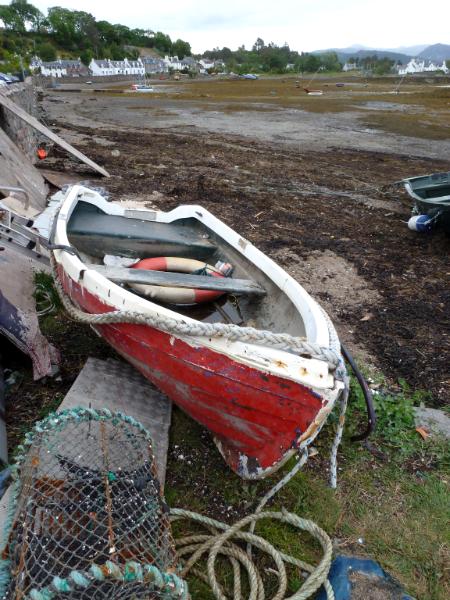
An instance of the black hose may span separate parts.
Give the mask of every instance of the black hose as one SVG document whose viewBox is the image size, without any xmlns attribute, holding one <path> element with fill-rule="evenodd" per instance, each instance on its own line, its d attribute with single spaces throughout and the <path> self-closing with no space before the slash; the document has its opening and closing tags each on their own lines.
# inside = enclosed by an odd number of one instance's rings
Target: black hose
<svg viewBox="0 0 450 600">
<path fill-rule="evenodd" d="M 354 373 L 363 392 L 367 410 L 367 426 L 365 431 L 351 437 L 351 441 L 355 442 L 364 440 L 368 438 L 370 434 L 374 432 L 376 425 L 376 415 L 373 403 L 372 393 L 364 377 L 358 368 L 351 354 L 345 346 L 341 342 L 341 347 L 342 353 L 345 359 L 349 364 Z"/>
</svg>

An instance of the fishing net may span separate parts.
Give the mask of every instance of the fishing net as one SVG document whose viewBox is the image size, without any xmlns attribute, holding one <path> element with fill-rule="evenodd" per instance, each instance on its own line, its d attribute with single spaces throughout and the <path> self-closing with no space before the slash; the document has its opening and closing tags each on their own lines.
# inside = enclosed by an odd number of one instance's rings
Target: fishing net
<svg viewBox="0 0 450 600">
<path fill-rule="evenodd" d="M 4 540 L 0 578 L 0 597 L 10 599 L 51 600 L 62 599 L 117 599 L 182 598 L 187 596 L 186 584 L 176 575 L 176 558 L 169 522 L 168 509 L 164 502 L 157 477 L 150 436 L 142 426 L 130 417 L 104 410 L 97 411 L 79 408 L 54 414 L 37 424 L 32 433 L 27 435 L 15 468 L 15 482 Z"/>
</svg>

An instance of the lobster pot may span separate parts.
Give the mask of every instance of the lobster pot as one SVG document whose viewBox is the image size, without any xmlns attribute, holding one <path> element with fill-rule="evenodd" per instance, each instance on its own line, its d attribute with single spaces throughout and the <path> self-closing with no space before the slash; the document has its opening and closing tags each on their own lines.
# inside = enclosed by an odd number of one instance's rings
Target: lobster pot
<svg viewBox="0 0 450 600">
<path fill-rule="evenodd" d="M 3 598 L 39 600 L 72 599 L 137 599 L 183 597 L 188 593 L 184 582 L 176 576 L 175 552 L 169 524 L 168 513 L 157 478 L 151 440 L 145 429 L 132 418 L 116 413 L 79 408 L 54 414 L 37 424 L 32 433 L 28 435 L 16 467 L 16 480 L 4 542 L 0 579 Z"/>
</svg>

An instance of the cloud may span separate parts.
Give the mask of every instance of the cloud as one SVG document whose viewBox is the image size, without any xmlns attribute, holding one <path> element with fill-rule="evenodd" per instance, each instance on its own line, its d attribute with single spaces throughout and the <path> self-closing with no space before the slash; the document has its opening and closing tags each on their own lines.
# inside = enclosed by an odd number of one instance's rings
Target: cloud
<svg viewBox="0 0 450 600">
<path fill-rule="evenodd" d="M 321 0 L 242 0 L 227 0 L 221 4 L 207 0 L 172 0 L 166 3 L 144 2 L 140 0 L 129 0 L 125 3 L 105 0 L 56 0 L 52 2 L 30 0 L 44 12 L 50 6 L 57 5 L 92 13 L 96 18 L 133 27 L 140 27 L 163 31 L 174 39 L 181 38 L 189 41 L 195 52 L 201 52 L 209 48 L 227 46 L 234 49 L 243 44 L 249 49 L 257 37 L 280 44 L 287 42 L 292 49 L 308 51 L 321 48 L 336 47 L 346 47 L 357 43 L 372 47 L 393 47 L 425 43 L 450 43 L 449 30 L 450 5 L 442 0 L 427 0 L 425 9 L 422 0 L 376 0 Z"/>
</svg>

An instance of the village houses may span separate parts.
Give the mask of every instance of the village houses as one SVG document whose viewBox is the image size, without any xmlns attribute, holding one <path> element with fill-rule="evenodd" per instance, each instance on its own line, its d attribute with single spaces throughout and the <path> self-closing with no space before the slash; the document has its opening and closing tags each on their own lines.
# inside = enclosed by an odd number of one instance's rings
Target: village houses
<svg viewBox="0 0 450 600">
<path fill-rule="evenodd" d="M 130 75 L 138 75 L 143 76 L 145 73 L 145 66 L 141 58 L 136 59 L 138 60 L 129 60 L 125 58 L 123 61 L 113 61 L 109 59 L 92 59 L 89 66 L 92 76 Z"/>
<path fill-rule="evenodd" d="M 81 61 L 80 59 L 74 60 L 60 60 L 45 62 L 36 56 L 32 58 L 30 65 L 30 70 L 33 72 L 39 72 L 44 76 L 56 77 L 57 78 L 65 76 L 77 77 L 89 75 L 88 69 Z"/>
<path fill-rule="evenodd" d="M 426 63 L 425 61 L 412 58 L 405 67 L 403 64 L 398 67 L 398 71 L 399 75 L 413 74 L 416 73 L 443 71 L 446 75 L 449 71 L 445 61 L 443 61 L 441 66 L 437 65 L 432 62 Z"/>
<path fill-rule="evenodd" d="M 226 64 L 220 60 L 215 60 L 202 59 L 198 61 L 191 55 L 180 60 L 177 56 L 166 56 L 162 58 L 155 56 L 146 56 L 133 60 L 125 58 L 121 60 L 99 59 L 92 59 L 87 68 L 80 60 L 59 60 L 48 62 L 43 61 L 37 56 L 32 59 L 30 69 L 34 72 L 40 71 L 42 75 L 56 78 L 65 77 L 87 76 L 100 77 L 123 75 L 131 75 L 140 76 L 167 73 L 173 71 L 181 71 L 188 70 L 192 72 L 204 74 L 210 69 L 214 68 L 223 70 Z"/>
</svg>

